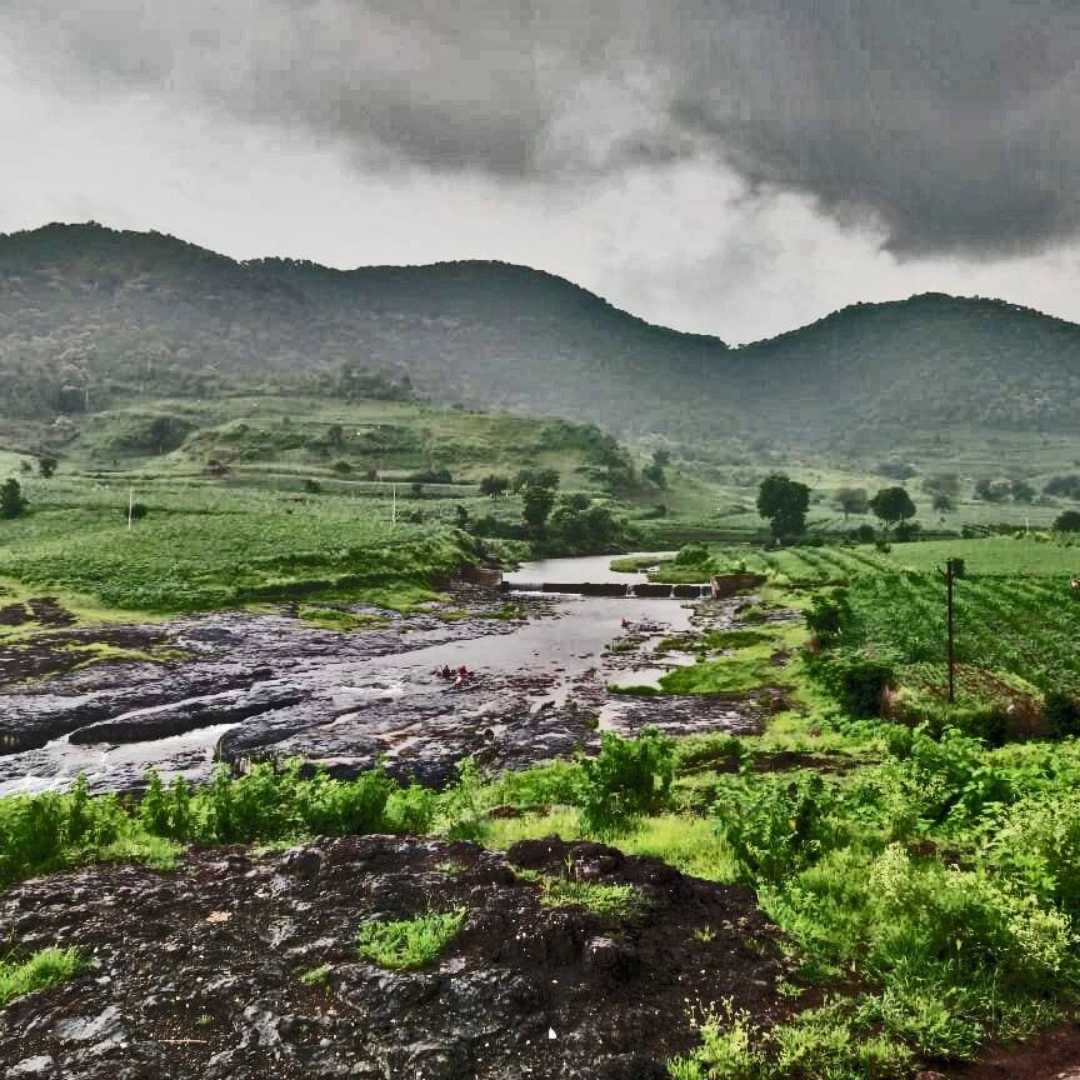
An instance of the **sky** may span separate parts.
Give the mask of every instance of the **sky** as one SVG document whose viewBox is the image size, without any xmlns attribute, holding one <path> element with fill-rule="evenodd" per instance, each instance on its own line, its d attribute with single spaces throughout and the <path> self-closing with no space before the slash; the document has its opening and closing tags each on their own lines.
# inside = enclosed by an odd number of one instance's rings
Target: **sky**
<svg viewBox="0 0 1080 1080">
<path fill-rule="evenodd" d="M 792 329 L 849 303 L 901 298 L 924 290 L 999 297 L 1080 322 L 1080 5 L 1071 0 L 467 0 L 1 0 L 0 5 L 0 232 L 82 220 L 173 234 L 237 258 L 284 254 L 342 267 L 480 258 L 527 264 L 565 276 L 649 320 L 742 343 Z"/>
</svg>

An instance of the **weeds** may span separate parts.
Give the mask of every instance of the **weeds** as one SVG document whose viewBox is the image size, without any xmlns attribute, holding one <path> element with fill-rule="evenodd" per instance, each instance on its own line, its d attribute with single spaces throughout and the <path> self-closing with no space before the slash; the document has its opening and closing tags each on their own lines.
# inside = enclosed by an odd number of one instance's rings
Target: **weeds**
<svg viewBox="0 0 1080 1080">
<path fill-rule="evenodd" d="M 405 920 L 390 922 L 367 922 L 360 927 L 357 937 L 358 953 L 361 959 L 372 961 L 382 967 L 393 970 L 410 970 L 424 967 L 437 960 L 459 931 L 467 913 L 463 907 L 447 913 L 429 913 Z"/>
<path fill-rule="evenodd" d="M 630 918 L 642 910 L 644 902 L 640 893 L 632 885 L 608 885 L 581 881 L 570 878 L 544 878 L 540 901 L 543 906 L 560 908 L 577 907 L 602 917 L 622 920 Z"/>
<path fill-rule="evenodd" d="M 0 1007 L 19 997 L 63 983 L 77 976 L 86 966 L 86 961 L 76 949 L 46 948 L 34 954 L 23 962 L 11 961 L 0 962 Z"/>
</svg>

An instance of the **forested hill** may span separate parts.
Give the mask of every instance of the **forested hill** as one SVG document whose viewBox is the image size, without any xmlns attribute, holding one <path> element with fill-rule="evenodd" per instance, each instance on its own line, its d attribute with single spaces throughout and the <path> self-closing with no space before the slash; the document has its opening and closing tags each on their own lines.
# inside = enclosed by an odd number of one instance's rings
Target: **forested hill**
<svg viewBox="0 0 1080 1080">
<path fill-rule="evenodd" d="M 1080 419 L 1080 326 L 999 300 L 959 298 L 930 292 L 899 302 L 853 305 L 801 329 L 745 347 L 731 355 L 740 361 L 742 391 L 758 410 L 779 417 L 775 404 L 804 435 L 826 435 L 851 445 L 880 443 L 904 429 L 938 430 L 959 427 L 1046 431 L 1074 429 Z"/>
<path fill-rule="evenodd" d="M 16 414 L 49 412 L 62 397 L 67 407 L 78 407 L 81 386 L 91 383 L 91 404 L 120 390 L 149 393 L 209 393 L 234 379 L 286 381 L 303 374 L 335 379 L 345 365 L 385 375 L 439 401 L 461 401 L 591 420 L 614 428 L 635 420 L 640 407 L 642 428 L 663 425 L 663 413 L 698 395 L 706 374 L 727 351 L 723 342 L 651 326 L 563 279 L 522 267 L 491 262 L 460 262 L 421 267 L 373 267 L 343 272 L 304 262 L 275 259 L 239 263 L 169 237 L 107 230 L 98 226 L 54 226 L 0 238 L 0 409 Z"/>
<path fill-rule="evenodd" d="M 212 394 L 260 385 L 339 393 L 357 384 L 457 401 L 591 420 L 626 435 L 661 430 L 680 437 L 705 438 L 734 430 L 789 441 L 862 445 L 886 442 L 900 429 L 966 425 L 1037 430 L 1075 427 L 1080 421 L 1080 326 L 997 301 L 929 294 L 901 302 L 848 307 L 808 327 L 737 350 L 715 338 L 683 334 L 647 324 L 561 278 L 514 265 L 465 261 L 422 267 L 373 267 L 344 272 L 296 261 L 272 259 L 240 263 L 163 235 L 117 232 L 94 225 L 54 226 L 0 238 L 0 415 L 41 417 L 103 406 L 131 394 Z"/>
</svg>

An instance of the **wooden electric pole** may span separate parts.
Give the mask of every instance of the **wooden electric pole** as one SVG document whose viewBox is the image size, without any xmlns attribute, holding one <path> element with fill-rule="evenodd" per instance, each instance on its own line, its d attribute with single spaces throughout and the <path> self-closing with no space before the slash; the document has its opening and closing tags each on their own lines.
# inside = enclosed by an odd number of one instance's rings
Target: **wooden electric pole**
<svg viewBox="0 0 1080 1080">
<path fill-rule="evenodd" d="M 964 560 L 956 559 L 947 559 L 946 568 L 942 573 L 946 581 L 947 597 L 947 654 L 948 676 L 948 700 L 951 705 L 955 699 L 955 619 L 954 588 L 956 579 L 964 574 Z"/>
</svg>

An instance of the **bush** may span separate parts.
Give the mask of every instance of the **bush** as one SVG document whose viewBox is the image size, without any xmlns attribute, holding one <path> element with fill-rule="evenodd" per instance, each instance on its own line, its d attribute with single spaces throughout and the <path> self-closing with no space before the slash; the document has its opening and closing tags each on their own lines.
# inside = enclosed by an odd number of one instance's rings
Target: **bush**
<svg viewBox="0 0 1080 1080">
<path fill-rule="evenodd" d="M 6 480 L 0 487 L 0 517 L 11 519 L 18 517 L 24 512 L 28 504 L 22 494 L 21 487 L 16 479 L 12 477 Z"/>
<path fill-rule="evenodd" d="M 812 604 L 805 614 L 806 625 L 822 645 L 828 646 L 835 642 L 851 625 L 852 613 L 845 589 L 834 589 L 830 596 L 819 593 L 814 595 Z"/>
<path fill-rule="evenodd" d="M 581 792 L 582 810 L 581 819 L 586 832 L 596 837 L 611 837 L 630 830 L 641 816 L 659 812 L 667 806 L 675 768 L 674 740 L 648 728 L 638 739 L 623 739 L 610 732 L 601 732 L 601 749 L 597 757 L 581 761 L 582 777 Z"/>
<path fill-rule="evenodd" d="M 856 717 L 880 717 L 884 691 L 894 683 L 895 673 L 892 665 L 880 659 L 869 658 L 860 653 L 823 657 L 812 663 L 811 670 L 823 683 L 832 695 L 848 713 Z"/>
<path fill-rule="evenodd" d="M 1058 738 L 1072 737 L 1080 734 L 1080 701 L 1060 691 L 1050 691 L 1045 696 L 1043 715 L 1052 735 Z"/>
<path fill-rule="evenodd" d="M 675 557 L 674 562 L 678 565 L 700 565 L 706 563 L 710 557 L 708 550 L 703 543 L 688 543 L 681 548 Z"/>
<path fill-rule="evenodd" d="M 1056 531 L 1067 532 L 1080 532 L 1080 511 L 1070 510 L 1062 513 L 1056 518 L 1053 526 Z"/>
<path fill-rule="evenodd" d="M 836 844 L 837 836 L 828 818 L 834 803 L 833 793 L 818 774 L 800 774 L 790 781 L 772 777 L 756 782 L 740 778 L 729 780 L 725 788 L 719 789 L 716 804 L 721 810 L 717 830 L 731 848 L 739 865 L 742 880 L 750 885 L 760 881 L 776 883 L 812 863 Z"/>
<path fill-rule="evenodd" d="M 899 542 L 911 542 L 918 539 L 921 532 L 921 525 L 917 522 L 912 522 L 906 521 L 900 523 L 896 528 L 894 532 L 895 539 Z"/>
</svg>

